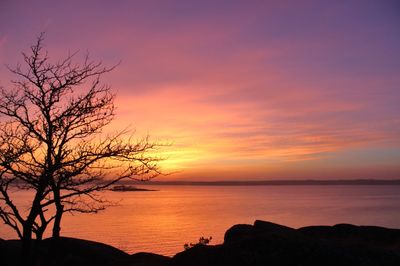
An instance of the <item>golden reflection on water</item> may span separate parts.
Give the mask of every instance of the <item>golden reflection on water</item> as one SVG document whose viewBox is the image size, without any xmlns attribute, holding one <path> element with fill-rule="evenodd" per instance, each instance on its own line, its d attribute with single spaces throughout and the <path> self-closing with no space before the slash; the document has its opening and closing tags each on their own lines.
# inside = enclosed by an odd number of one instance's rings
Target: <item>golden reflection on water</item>
<svg viewBox="0 0 400 266">
<path fill-rule="evenodd" d="M 118 206 L 111 207 L 104 211 L 97 214 L 86 215 L 78 214 L 74 216 L 65 215 L 62 225 L 62 235 L 92 240 L 107 243 L 130 253 L 144 251 L 172 255 L 183 250 L 184 243 L 196 242 L 200 236 L 213 237 L 211 244 L 222 243 L 224 232 L 231 226 L 238 223 L 253 223 L 257 218 L 296 227 L 317 224 L 324 224 L 331 225 L 337 223 L 371 224 L 392 227 L 400 227 L 400 186 L 254 186 L 234 187 L 212 186 L 145 186 L 150 188 L 159 189 L 159 191 L 133 192 L 105 192 L 105 197 L 117 201 L 122 200 Z M 4 225 L 0 225 L 0 238 L 15 238 L 14 234 Z M 17 201 L 26 201 L 29 197 L 29 193 L 22 192 Z"/>
</svg>

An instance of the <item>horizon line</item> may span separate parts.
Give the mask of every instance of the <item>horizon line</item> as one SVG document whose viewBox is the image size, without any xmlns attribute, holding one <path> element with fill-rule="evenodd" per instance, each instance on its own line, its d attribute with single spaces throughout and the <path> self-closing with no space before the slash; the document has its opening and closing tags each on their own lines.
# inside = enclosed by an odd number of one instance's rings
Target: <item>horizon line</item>
<svg viewBox="0 0 400 266">
<path fill-rule="evenodd" d="M 141 181 L 134 181 L 130 180 L 122 183 L 132 184 L 155 185 L 195 185 L 202 186 L 200 185 L 208 186 L 217 185 L 226 186 L 236 186 L 279 185 L 400 185 L 400 179 L 337 179 L 327 180 L 307 179 L 295 180 L 291 179 L 279 180 L 273 179 L 275 180 L 251 180 L 247 181 L 239 180 L 230 180 L 208 181 L 200 181 L 178 180 L 160 181 L 156 181 L 150 180 L 145 182 Z"/>
</svg>

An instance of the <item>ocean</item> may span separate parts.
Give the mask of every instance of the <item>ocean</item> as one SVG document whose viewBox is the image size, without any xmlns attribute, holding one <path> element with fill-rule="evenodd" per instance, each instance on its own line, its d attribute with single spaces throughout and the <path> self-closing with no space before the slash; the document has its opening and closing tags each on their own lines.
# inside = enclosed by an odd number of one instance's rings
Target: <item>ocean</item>
<svg viewBox="0 0 400 266">
<path fill-rule="evenodd" d="M 165 255 L 172 255 L 183 250 L 184 243 L 196 243 L 201 236 L 213 238 L 210 244 L 222 243 L 225 231 L 234 224 L 244 223 L 251 224 L 257 219 L 269 221 L 297 228 L 309 225 L 333 225 L 339 223 L 350 223 L 360 225 L 375 225 L 400 229 L 400 186 L 378 185 L 336 185 L 310 186 L 306 185 L 296 186 L 287 185 L 283 186 L 206 186 L 146 185 L 145 188 L 154 189 L 159 191 L 112 192 L 107 190 L 103 196 L 119 204 L 97 214 L 65 214 L 62 224 L 61 235 L 92 240 L 109 244 L 130 253 L 143 252 L 152 252 Z M 16 238 L 16 234 L 5 225 L 0 224 L 0 237 L 6 239 Z M 18 192 L 18 201 L 22 202 L 30 197 L 30 192 Z"/>
</svg>

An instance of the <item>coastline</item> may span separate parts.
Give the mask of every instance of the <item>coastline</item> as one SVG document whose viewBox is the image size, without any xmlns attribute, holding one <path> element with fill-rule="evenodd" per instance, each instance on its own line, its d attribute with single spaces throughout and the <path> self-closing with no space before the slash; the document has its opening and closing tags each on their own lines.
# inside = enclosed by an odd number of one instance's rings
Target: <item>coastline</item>
<svg viewBox="0 0 400 266">
<path fill-rule="evenodd" d="M 348 224 L 339 224 L 332 226 L 309 226 L 296 229 L 265 221 L 256 220 L 253 225 L 247 224 L 234 225 L 226 231 L 223 244 L 215 245 L 196 244 L 192 247 L 171 257 L 150 253 L 141 252 L 130 255 L 114 247 L 101 243 L 87 240 L 63 237 L 56 242 L 50 238 L 43 241 L 40 246 L 36 246 L 36 255 L 41 265 L 130 265 L 167 266 L 228 265 L 232 266 L 241 265 L 349 265 L 357 266 L 380 265 L 400 265 L 400 229 L 393 229 L 375 226 L 359 226 Z M 19 240 L 0 240 L 0 255 L 2 259 L 2 265 L 18 265 L 19 250 L 20 246 Z"/>
<path fill-rule="evenodd" d="M 152 180 L 147 182 L 137 181 L 133 181 L 121 182 L 121 184 L 128 185 L 143 185 L 166 186 L 170 185 L 179 186 L 324 186 L 347 185 L 369 185 L 373 186 L 378 185 L 400 185 L 400 179 L 387 179 L 383 180 L 375 179 L 357 179 L 345 180 L 341 179 L 331 180 L 318 180 L 310 179 L 308 180 L 261 180 L 239 181 L 230 180 L 224 181 L 181 181 L 177 180 L 173 181 L 154 181 Z"/>
</svg>

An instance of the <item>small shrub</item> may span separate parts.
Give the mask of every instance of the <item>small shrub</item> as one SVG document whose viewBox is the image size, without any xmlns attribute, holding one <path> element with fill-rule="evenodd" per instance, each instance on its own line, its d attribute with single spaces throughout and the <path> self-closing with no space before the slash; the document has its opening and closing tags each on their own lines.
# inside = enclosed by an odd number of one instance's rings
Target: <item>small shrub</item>
<svg viewBox="0 0 400 266">
<path fill-rule="evenodd" d="M 211 235 L 209 238 L 205 237 L 200 237 L 198 243 L 188 243 L 190 244 L 186 243 L 184 245 L 184 250 L 187 250 L 195 246 L 203 245 L 207 245 L 211 242 L 212 238 Z"/>
</svg>

